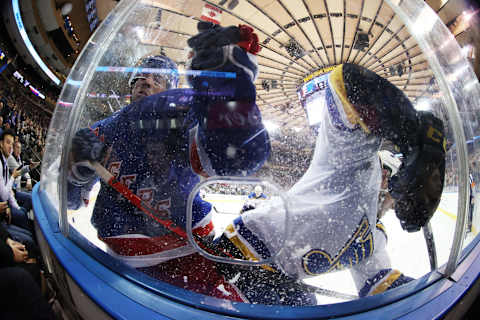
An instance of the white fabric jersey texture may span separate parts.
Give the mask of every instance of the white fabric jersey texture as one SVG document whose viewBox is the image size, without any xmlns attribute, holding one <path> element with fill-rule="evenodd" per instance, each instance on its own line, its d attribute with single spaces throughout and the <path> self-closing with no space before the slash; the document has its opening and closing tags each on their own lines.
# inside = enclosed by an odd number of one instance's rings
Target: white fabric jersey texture
<svg viewBox="0 0 480 320">
<path fill-rule="evenodd" d="M 384 241 L 375 243 L 378 194 L 381 182 L 381 172 L 377 153 L 381 140 L 373 135 L 368 135 L 360 128 L 348 122 L 341 103 L 329 78 L 326 98 L 326 107 L 319 103 L 322 122 L 319 124 L 315 150 L 310 166 L 305 174 L 286 194 L 289 202 L 287 215 L 271 213 L 281 207 L 281 203 L 271 203 L 243 215 L 242 219 L 246 227 L 262 240 L 272 255 L 276 255 L 274 259 L 275 265 L 288 275 L 300 279 L 356 265 L 362 269 L 362 262 L 372 255 L 376 244 L 385 249 Z M 356 273 L 356 283 L 359 275 L 365 279 L 372 275 L 368 267 Z M 388 267 L 390 262 L 386 261 L 385 266 L 378 267 Z M 287 228 L 289 234 L 284 234 Z"/>
</svg>

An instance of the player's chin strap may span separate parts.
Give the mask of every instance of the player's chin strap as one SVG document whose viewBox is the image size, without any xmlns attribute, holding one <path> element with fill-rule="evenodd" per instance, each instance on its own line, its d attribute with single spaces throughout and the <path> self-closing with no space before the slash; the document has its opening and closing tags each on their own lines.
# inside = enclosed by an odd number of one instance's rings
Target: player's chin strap
<svg viewBox="0 0 480 320">
<path fill-rule="evenodd" d="M 127 186 L 119 181 L 103 166 L 97 162 L 90 161 L 90 167 L 94 169 L 96 173 L 102 180 L 119 193 L 132 204 L 148 216 L 183 239 L 187 239 L 186 232 L 172 221 L 170 220 L 158 218 L 155 214 L 156 210 L 131 191 Z M 306 284 L 302 282 L 298 281 L 298 284 L 302 285 L 306 291 L 345 300 L 353 300 L 358 298 L 358 296 L 349 294 L 342 293 Z M 227 250 L 222 250 L 218 247 L 213 247 L 209 244 L 197 234 L 192 234 L 198 242 L 200 247 L 211 254 L 223 254 L 231 258 L 234 258 Z"/>
</svg>

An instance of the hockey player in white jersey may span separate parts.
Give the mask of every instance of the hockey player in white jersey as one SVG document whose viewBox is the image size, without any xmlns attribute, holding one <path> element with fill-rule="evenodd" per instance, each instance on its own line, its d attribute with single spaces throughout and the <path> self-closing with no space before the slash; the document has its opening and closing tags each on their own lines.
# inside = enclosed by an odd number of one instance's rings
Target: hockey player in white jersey
<svg viewBox="0 0 480 320">
<path fill-rule="evenodd" d="M 311 296 L 301 293 L 300 284 L 296 286 L 294 281 L 346 268 L 351 269 L 360 297 L 376 294 L 398 286 L 411 280 L 399 271 L 391 269 L 385 249 L 385 235 L 376 228 L 379 193 L 381 186 L 381 169 L 377 152 L 383 139 L 388 140 L 398 147 L 404 159 L 398 171 L 389 181 L 389 192 L 395 200 L 394 209 L 403 229 L 414 233 L 427 223 L 436 210 L 442 193 L 445 167 L 445 141 L 442 121 L 429 113 L 416 111 L 406 96 L 395 86 L 376 74 L 358 65 L 344 64 L 335 68 L 329 75 L 325 98 L 326 107 L 321 109 L 321 117 L 314 155 L 307 173 L 285 194 L 290 202 L 288 220 L 284 221 L 276 213 L 283 208 L 281 203 L 275 203 L 246 212 L 227 227 L 217 244 L 241 259 L 256 260 L 273 258 L 273 263 L 266 267 L 241 267 L 230 265 L 224 267 L 223 272 L 232 279 L 247 297 L 265 295 L 265 304 L 283 304 L 304 305 L 313 303 Z M 283 224 L 288 224 L 292 232 L 286 236 L 285 242 L 278 240 L 283 237 Z M 287 248 L 278 247 L 284 243 L 289 243 Z"/>
</svg>

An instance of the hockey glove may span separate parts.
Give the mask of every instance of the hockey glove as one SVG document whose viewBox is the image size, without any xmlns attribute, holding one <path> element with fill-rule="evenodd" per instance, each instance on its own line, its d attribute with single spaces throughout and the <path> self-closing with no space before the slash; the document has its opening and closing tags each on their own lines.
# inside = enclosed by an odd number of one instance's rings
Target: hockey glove
<svg viewBox="0 0 480 320">
<path fill-rule="evenodd" d="M 72 164 L 71 169 L 69 172 L 68 181 L 77 186 L 82 186 L 88 183 L 91 179 L 95 177 L 95 170 L 90 166 L 90 161 L 102 161 L 106 155 L 107 151 L 106 145 L 95 134 L 90 128 L 83 128 L 77 132 L 72 141 Z"/>
<path fill-rule="evenodd" d="M 197 119 L 198 127 L 197 141 L 199 149 L 200 159 L 208 159 L 203 168 L 207 175 L 247 175 L 259 169 L 268 157 L 270 148 L 268 135 L 262 123 L 260 111 L 255 102 L 256 98 L 256 91 L 254 83 L 258 72 L 258 65 L 255 54 L 260 51 L 257 36 L 251 27 L 241 25 L 225 27 L 205 22 L 201 22 L 197 25 L 199 33 L 188 40 L 188 44 L 192 49 L 191 59 L 189 63 L 190 74 L 188 80 L 195 93 L 195 97 L 191 108 L 190 117 Z"/>
<path fill-rule="evenodd" d="M 200 33 L 187 40 L 188 45 L 193 49 L 191 55 L 189 63 L 189 69 L 199 71 L 219 71 L 224 73 L 194 73 L 187 79 L 194 89 L 203 91 L 208 90 L 225 95 L 229 94 L 234 96 L 234 98 L 247 97 L 251 99 L 255 99 L 255 89 L 253 85 L 258 73 L 258 65 L 255 55 L 260 51 L 260 47 L 258 43 L 258 36 L 254 33 L 252 28 L 245 25 L 224 27 L 206 22 L 199 22 L 197 28 Z"/>
<path fill-rule="evenodd" d="M 389 192 L 396 201 L 395 206 L 395 211 L 403 229 L 409 232 L 419 231 L 422 226 L 426 225 L 436 210 L 440 201 L 443 188 L 445 168 L 445 146 L 444 127 L 442 121 L 431 114 L 426 112 L 420 112 L 418 115 L 419 124 L 418 135 L 418 146 L 414 147 L 412 151 L 407 154 L 397 174 L 392 177 L 389 183 Z"/>
</svg>

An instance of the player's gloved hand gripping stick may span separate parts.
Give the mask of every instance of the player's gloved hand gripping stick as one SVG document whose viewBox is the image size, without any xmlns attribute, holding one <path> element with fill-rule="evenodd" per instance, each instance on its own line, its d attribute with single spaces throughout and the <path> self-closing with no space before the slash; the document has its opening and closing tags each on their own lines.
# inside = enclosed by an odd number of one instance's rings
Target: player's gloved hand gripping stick
<svg viewBox="0 0 480 320">
<path fill-rule="evenodd" d="M 134 193 L 124 184 L 116 180 L 114 176 L 101 164 L 108 156 L 108 149 L 104 142 L 89 128 L 85 128 L 78 131 L 73 139 L 72 145 L 73 163 L 68 177 L 69 181 L 76 185 L 82 185 L 88 183 L 98 176 L 106 183 L 118 192 L 133 205 L 160 224 L 178 236 L 183 239 L 187 239 L 186 231 L 176 225 L 173 221 L 159 218 L 160 214 L 153 208 Z M 198 236 L 193 234 L 207 252 L 209 249 L 205 244 Z"/>
</svg>

